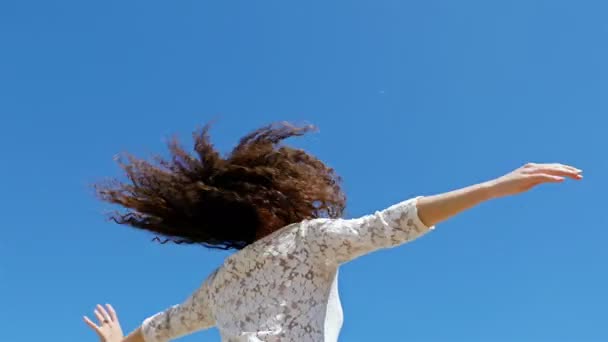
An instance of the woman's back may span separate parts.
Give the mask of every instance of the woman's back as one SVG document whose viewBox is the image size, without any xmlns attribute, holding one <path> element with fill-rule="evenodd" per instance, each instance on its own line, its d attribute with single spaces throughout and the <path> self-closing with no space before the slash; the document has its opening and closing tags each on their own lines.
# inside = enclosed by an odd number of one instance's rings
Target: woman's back
<svg viewBox="0 0 608 342">
<path fill-rule="evenodd" d="M 326 330 L 339 330 L 343 318 L 332 317 L 332 326 L 326 326 L 327 313 L 330 293 L 337 274 L 337 265 L 333 263 L 325 264 L 320 256 L 313 253 L 306 242 L 306 230 L 312 222 L 302 222 L 285 228 L 227 259 L 223 266 L 218 269 L 211 280 L 210 287 L 211 293 L 217 294 L 211 301 L 215 314 L 216 324 L 220 329 L 224 341 L 336 341 L 326 338 Z M 332 302 L 333 307 L 339 307 L 339 303 Z M 332 298 L 338 299 L 337 291 Z"/>
<path fill-rule="evenodd" d="M 288 341 L 335 342 L 342 324 L 342 312 L 337 290 L 337 273 L 339 265 L 360 255 L 382 248 L 391 247 L 418 237 L 429 229 L 419 220 L 414 199 L 396 205 L 375 214 L 351 220 L 315 219 L 288 226 L 250 245 L 227 259 L 186 302 L 148 319 L 143 323 L 143 331 L 147 342 L 169 340 L 202 329 L 217 326 L 224 341 Z"/>
</svg>

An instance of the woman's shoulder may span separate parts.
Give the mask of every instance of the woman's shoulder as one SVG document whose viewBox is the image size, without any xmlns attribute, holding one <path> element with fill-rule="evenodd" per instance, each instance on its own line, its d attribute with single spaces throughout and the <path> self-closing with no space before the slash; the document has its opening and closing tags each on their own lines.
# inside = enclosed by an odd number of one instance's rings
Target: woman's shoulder
<svg viewBox="0 0 608 342">
<path fill-rule="evenodd" d="M 313 237 L 315 229 L 327 222 L 332 221 L 332 219 L 313 219 L 302 221 L 288 225 L 256 241 L 228 257 L 223 266 L 228 266 L 236 264 L 249 263 L 257 259 L 265 259 L 269 257 L 278 257 L 290 255 L 307 248 L 309 244 L 309 240 Z"/>
</svg>

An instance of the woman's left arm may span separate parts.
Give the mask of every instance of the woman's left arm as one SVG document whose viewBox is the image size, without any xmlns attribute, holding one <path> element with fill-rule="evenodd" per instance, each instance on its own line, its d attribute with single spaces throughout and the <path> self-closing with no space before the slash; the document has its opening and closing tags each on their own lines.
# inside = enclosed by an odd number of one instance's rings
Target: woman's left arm
<svg viewBox="0 0 608 342">
<path fill-rule="evenodd" d="M 141 327 L 139 327 L 130 334 L 124 338 L 121 342 L 146 342 L 144 338 L 144 336 L 142 332 Z"/>
<path fill-rule="evenodd" d="M 99 305 L 94 312 L 100 324 L 96 324 L 85 316 L 85 321 L 99 336 L 101 342 L 166 342 L 194 332 L 209 328 L 215 325 L 215 319 L 210 305 L 211 299 L 209 285 L 213 278 L 213 273 L 198 289 L 181 304 L 175 305 L 166 310 L 146 319 L 139 328 L 135 329 L 132 333 L 124 337 L 116 314 L 111 306 L 107 304 L 107 310 Z"/>
</svg>

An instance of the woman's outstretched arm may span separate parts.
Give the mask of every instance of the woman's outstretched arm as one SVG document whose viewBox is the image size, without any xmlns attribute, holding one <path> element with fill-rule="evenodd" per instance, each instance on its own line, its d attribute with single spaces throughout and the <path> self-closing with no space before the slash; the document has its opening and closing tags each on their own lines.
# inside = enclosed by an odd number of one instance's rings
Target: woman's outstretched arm
<svg viewBox="0 0 608 342">
<path fill-rule="evenodd" d="M 339 264 L 352 260 L 360 256 L 380 249 L 394 247 L 420 237 L 433 229 L 435 225 L 448 219 L 487 200 L 522 193 L 540 184 L 562 182 L 565 178 L 582 179 L 582 171 L 570 166 L 559 164 L 535 164 L 531 163 L 493 180 L 446 193 L 425 197 L 419 197 L 399 203 L 373 214 L 354 219 L 344 220 L 318 219 L 308 223 L 308 239 L 312 252 L 324 262 L 331 260 Z"/>
<path fill-rule="evenodd" d="M 418 214 L 422 222 L 428 226 L 433 226 L 481 203 L 491 199 L 522 193 L 542 183 L 556 183 L 564 181 L 566 177 L 577 180 L 582 179 L 582 170 L 562 164 L 538 164 L 530 163 L 506 175 L 490 181 L 438 195 L 420 198 L 417 202 Z"/>
</svg>

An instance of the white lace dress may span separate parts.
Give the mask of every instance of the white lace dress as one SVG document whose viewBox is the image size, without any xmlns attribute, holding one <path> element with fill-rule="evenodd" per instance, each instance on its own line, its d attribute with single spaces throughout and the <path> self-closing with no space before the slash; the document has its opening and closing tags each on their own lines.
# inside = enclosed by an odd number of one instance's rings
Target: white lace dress
<svg viewBox="0 0 608 342">
<path fill-rule="evenodd" d="M 370 215 L 355 219 L 315 219 L 288 226 L 252 244 L 227 258 L 225 262 L 205 280 L 201 287 L 184 302 L 145 320 L 141 328 L 146 342 L 168 341 L 199 330 L 217 326 L 224 342 L 280 341 L 285 342 L 336 342 L 342 325 L 342 311 L 337 290 L 337 273 L 340 265 L 357 257 L 380 249 L 393 247 L 415 239 L 433 228 L 425 226 L 418 217 L 415 198 Z"/>
</svg>

